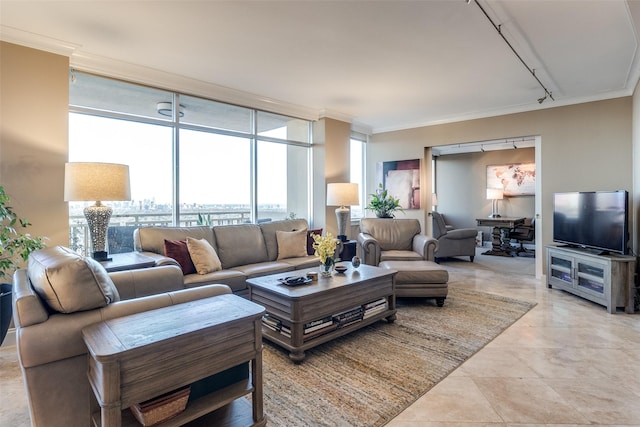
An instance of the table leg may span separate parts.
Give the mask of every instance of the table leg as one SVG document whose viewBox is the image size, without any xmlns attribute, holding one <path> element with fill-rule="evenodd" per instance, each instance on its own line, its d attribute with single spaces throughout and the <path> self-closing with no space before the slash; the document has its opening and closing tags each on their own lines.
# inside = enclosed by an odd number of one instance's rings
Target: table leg
<svg viewBox="0 0 640 427">
<path fill-rule="evenodd" d="M 513 255 L 511 252 L 509 243 L 505 236 L 507 229 L 502 228 L 494 225 L 492 232 L 492 249 L 483 253 L 484 255 L 505 256 L 512 257 Z"/>
</svg>

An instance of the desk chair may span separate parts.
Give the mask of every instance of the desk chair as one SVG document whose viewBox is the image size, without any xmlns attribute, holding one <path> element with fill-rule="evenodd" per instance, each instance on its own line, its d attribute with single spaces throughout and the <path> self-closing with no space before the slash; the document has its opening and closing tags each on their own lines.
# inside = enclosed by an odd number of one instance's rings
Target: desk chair
<svg viewBox="0 0 640 427">
<path fill-rule="evenodd" d="M 518 226 L 514 228 L 509 231 L 508 236 L 510 239 L 514 239 L 518 241 L 520 245 L 516 250 L 516 254 L 519 256 L 535 256 L 535 251 L 528 249 L 524 247 L 523 242 L 532 242 L 535 238 L 535 218 L 526 218 L 523 224 Z"/>
</svg>

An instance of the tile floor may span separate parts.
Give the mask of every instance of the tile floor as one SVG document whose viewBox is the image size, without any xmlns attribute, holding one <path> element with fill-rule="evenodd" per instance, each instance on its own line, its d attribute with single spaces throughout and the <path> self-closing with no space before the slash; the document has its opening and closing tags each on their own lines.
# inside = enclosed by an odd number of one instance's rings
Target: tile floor
<svg viewBox="0 0 640 427">
<path fill-rule="evenodd" d="M 535 279 L 533 259 L 488 257 L 479 253 L 474 263 L 450 260 L 442 263 L 450 272 L 450 281 L 479 290 L 537 302 L 537 306 L 389 423 L 388 427 L 475 426 L 566 426 L 597 425 L 640 426 L 640 314 L 608 314 L 605 308 L 559 290 L 549 290 L 542 279 Z"/>
</svg>

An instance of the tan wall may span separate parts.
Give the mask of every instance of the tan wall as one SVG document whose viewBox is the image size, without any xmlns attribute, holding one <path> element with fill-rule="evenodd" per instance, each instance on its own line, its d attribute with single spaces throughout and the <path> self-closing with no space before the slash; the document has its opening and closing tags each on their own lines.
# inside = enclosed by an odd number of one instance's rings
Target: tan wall
<svg viewBox="0 0 640 427">
<path fill-rule="evenodd" d="M 336 237 L 338 233 L 337 220 L 335 212 L 336 206 L 326 206 L 326 184 L 331 183 L 350 182 L 350 124 L 339 120 L 325 118 L 319 122 L 324 124 L 325 146 L 325 160 L 324 169 L 325 185 L 324 200 L 319 201 L 325 206 L 325 229 Z M 350 230 L 347 226 L 347 233 L 349 238 L 354 238 L 357 236 L 350 235 Z"/>
<path fill-rule="evenodd" d="M 0 181 L 11 198 L 11 204 L 19 215 L 28 218 L 33 225 L 28 230 L 32 235 L 47 236 L 47 245 L 69 245 L 68 208 L 63 196 L 64 165 L 68 158 L 68 145 L 69 59 L 65 57 L 0 41 Z"/>
<path fill-rule="evenodd" d="M 375 168 L 376 162 L 414 156 L 423 151 L 424 147 L 523 136 L 541 136 L 541 151 L 537 168 L 538 178 L 541 182 L 541 211 L 538 223 L 542 229 L 543 244 L 550 244 L 552 240 L 551 222 L 553 205 L 553 193 L 563 191 L 624 189 L 629 191 L 633 197 L 632 116 L 632 97 L 626 97 L 602 101 L 448 124 L 437 125 L 373 135 L 368 146 L 367 169 Z M 367 174 L 367 191 L 375 187 L 374 176 Z M 422 162 L 430 169 L 430 162 Z"/>
</svg>

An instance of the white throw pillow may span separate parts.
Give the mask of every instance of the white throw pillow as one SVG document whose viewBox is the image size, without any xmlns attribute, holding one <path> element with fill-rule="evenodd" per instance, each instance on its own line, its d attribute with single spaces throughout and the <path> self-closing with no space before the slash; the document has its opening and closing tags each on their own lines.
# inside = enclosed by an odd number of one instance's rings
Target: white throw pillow
<svg viewBox="0 0 640 427">
<path fill-rule="evenodd" d="M 186 242 L 189 254 L 198 274 L 204 275 L 205 274 L 221 270 L 222 268 L 221 262 L 215 250 L 206 239 L 195 239 L 187 236 Z"/>
<path fill-rule="evenodd" d="M 296 231 L 289 232 L 276 230 L 276 236 L 278 248 L 278 260 L 287 258 L 300 257 L 307 257 L 307 228 Z"/>
</svg>

